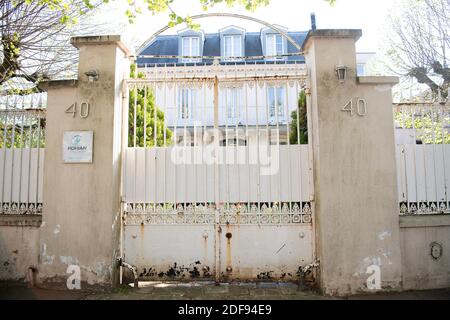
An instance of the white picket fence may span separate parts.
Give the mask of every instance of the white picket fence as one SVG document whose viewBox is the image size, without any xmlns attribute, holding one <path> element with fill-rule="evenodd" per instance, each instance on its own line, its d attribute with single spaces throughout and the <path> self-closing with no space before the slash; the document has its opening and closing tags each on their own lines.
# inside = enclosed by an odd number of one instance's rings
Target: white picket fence
<svg viewBox="0 0 450 320">
<path fill-rule="evenodd" d="M 450 213 L 450 124 L 450 109 L 448 105 L 432 104 L 403 104 L 394 106 L 395 129 L 397 145 L 396 154 L 398 189 L 399 206 L 401 214 L 425 214 Z"/>
<path fill-rule="evenodd" d="M 45 144 L 45 94 L 33 94 L 24 96 L 8 96 L 0 98 L 0 214 L 42 214 L 42 207 L 43 173 L 45 152 L 44 148 Z"/>
</svg>

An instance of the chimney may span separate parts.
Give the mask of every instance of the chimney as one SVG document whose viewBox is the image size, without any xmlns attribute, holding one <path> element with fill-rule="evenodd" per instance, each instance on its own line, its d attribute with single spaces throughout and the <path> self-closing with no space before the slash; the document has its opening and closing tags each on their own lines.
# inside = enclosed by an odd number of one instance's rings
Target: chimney
<svg viewBox="0 0 450 320">
<path fill-rule="evenodd" d="M 311 28 L 313 31 L 316 30 L 316 22 L 315 13 L 311 13 Z"/>
</svg>

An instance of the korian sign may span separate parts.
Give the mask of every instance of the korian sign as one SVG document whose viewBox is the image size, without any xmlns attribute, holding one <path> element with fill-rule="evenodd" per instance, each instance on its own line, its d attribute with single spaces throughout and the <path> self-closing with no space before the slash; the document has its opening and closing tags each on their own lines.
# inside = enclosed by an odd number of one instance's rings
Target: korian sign
<svg viewBox="0 0 450 320">
<path fill-rule="evenodd" d="M 93 147 L 93 131 L 65 131 L 63 139 L 63 159 L 64 163 L 92 163 Z"/>
</svg>

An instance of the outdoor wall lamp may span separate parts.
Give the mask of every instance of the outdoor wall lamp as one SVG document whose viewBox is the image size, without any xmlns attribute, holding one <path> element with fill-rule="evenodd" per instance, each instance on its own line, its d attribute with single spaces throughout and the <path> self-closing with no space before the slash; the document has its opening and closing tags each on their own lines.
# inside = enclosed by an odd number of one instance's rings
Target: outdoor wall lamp
<svg viewBox="0 0 450 320">
<path fill-rule="evenodd" d="M 88 81 L 91 82 L 97 81 L 99 77 L 99 72 L 96 70 L 90 70 L 86 72 L 85 71 L 85 75 L 88 77 Z"/>
<path fill-rule="evenodd" d="M 346 79 L 347 71 L 348 68 L 347 67 L 343 65 L 340 65 L 335 68 L 336 75 L 340 83 L 344 83 L 345 79 Z"/>
</svg>

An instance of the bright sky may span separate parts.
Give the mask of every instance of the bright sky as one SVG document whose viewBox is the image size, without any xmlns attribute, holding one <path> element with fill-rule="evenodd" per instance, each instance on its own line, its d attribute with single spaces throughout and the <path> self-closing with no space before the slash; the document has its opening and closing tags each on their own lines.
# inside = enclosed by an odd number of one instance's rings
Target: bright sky
<svg viewBox="0 0 450 320">
<path fill-rule="evenodd" d="M 384 35 L 387 16 L 396 1 L 388 0 L 337 0 L 335 6 L 330 6 L 325 0 L 271 0 L 267 7 L 262 7 L 253 13 L 237 6 L 231 8 L 224 5 L 219 5 L 207 12 L 223 12 L 236 13 L 253 16 L 273 24 L 278 24 L 286 27 L 291 31 L 305 31 L 310 29 L 310 13 L 315 11 L 317 28 L 355 28 L 362 29 L 363 36 L 357 43 L 357 52 L 378 51 Z M 138 46 L 151 36 L 155 32 L 167 24 L 168 20 L 167 12 L 154 16 L 144 9 L 132 26 L 128 24 L 125 17 L 126 1 L 122 0 L 117 0 L 109 4 L 109 10 L 102 10 L 99 18 L 115 25 L 116 30 L 120 29 L 134 46 Z M 198 20 L 205 32 L 215 32 L 222 27 L 233 24 L 243 27 L 250 31 L 259 31 L 262 26 L 252 22 L 226 18 L 208 18 Z M 203 13 L 198 0 L 174 0 L 173 9 L 180 15 L 193 15 Z M 166 32 L 165 34 L 174 34 L 183 27 L 178 27 Z"/>
</svg>

